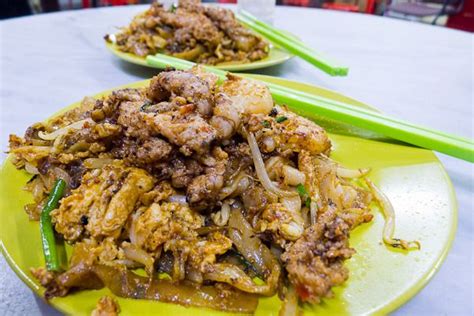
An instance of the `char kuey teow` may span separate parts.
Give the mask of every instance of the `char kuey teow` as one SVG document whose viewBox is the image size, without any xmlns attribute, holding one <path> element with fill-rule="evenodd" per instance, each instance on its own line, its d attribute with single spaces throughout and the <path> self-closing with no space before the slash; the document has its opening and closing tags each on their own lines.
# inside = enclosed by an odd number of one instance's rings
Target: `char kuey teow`
<svg viewBox="0 0 474 316">
<path fill-rule="evenodd" d="M 116 34 L 105 35 L 105 40 L 115 45 L 120 51 L 133 54 L 140 57 L 161 53 L 203 64 L 214 65 L 228 63 L 248 63 L 260 60 L 268 56 L 270 48 L 269 43 L 260 36 L 238 22 L 231 10 L 215 6 L 202 6 L 199 0 L 180 0 L 178 7 L 165 8 L 161 3 L 153 2 L 149 9 L 135 16 L 130 24 L 122 29 Z"/>
<path fill-rule="evenodd" d="M 343 263 L 356 252 L 349 244 L 349 233 L 357 226 L 372 220 L 370 202 L 381 204 L 389 221 L 384 232 L 385 244 L 407 249 L 418 245 L 393 238 L 393 210 L 386 198 L 366 177 L 367 169 L 352 170 L 344 168 L 330 158 L 331 142 L 325 130 L 313 122 L 290 111 L 283 105 L 275 104 L 269 90 L 263 83 L 230 75 L 221 83 L 215 75 L 196 67 L 189 71 L 167 70 L 157 75 L 143 88 L 117 90 L 102 98 L 85 98 L 79 106 L 44 123 L 36 123 L 27 129 L 24 137 L 10 135 L 10 150 L 15 166 L 33 175 L 25 187 L 33 195 L 34 203 L 24 206 L 30 220 L 38 220 L 52 190 L 60 178 L 66 184 L 64 194 L 50 214 L 56 237 L 65 241 L 74 249 L 67 266 L 55 271 L 33 266 L 32 273 L 46 289 L 46 298 L 68 295 L 72 292 L 107 287 L 115 296 L 160 301 L 232 312 L 254 313 L 259 297 L 277 295 L 283 300 L 281 314 L 294 314 L 300 302 L 316 304 L 332 295 L 331 288 L 345 282 L 350 274 Z M 98 308 L 116 310 L 112 301 L 103 297 Z"/>
</svg>

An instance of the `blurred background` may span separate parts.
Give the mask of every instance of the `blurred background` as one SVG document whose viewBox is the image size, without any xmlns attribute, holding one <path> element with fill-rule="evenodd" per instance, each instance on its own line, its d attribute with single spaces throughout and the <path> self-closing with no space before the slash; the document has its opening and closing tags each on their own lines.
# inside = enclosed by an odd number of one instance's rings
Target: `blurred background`
<svg viewBox="0 0 474 316">
<path fill-rule="evenodd" d="M 276 5 L 286 5 L 318 8 L 350 12 L 356 14 L 370 14 L 430 24 L 474 32 L 474 0 L 277 0 Z M 65 10 L 75 10 L 96 7 L 144 4 L 151 3 L 153 0 L 0 0 L 0 19 Z M 205 2 L 234 3 L 238 0 L 221 0 L 219 1 L 202 1 Z M 252 0 L 256 2 L 263 0 Z M 238 1 L 247 2 L 243 0 Z"/>
</svg>

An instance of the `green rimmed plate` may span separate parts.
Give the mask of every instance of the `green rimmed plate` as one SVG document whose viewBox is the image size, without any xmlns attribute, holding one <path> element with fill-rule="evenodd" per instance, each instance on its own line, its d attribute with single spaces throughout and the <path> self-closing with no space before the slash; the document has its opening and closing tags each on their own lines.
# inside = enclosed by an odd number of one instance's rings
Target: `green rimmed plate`
<svg viewBox="0 0 474 316">
<path fill-rule="evenodd" d="M 382 141 L 379 136 L 321 119 L 315 112 L 311 117 L 329 130 L 334 149 L 331 157 L 348 167 L 372 167 L 370 177 L 388 195 L 395 207 L 397 216 L 396 236 L 410 240 L 415 239 L 421 242 L 422 250 L 409 252 L 388 248 L 381 243 L 383 219 L 379 211 L 374 208 L 374 222 L 357 227 L 351 236 L 351 244 L 358 253 L 346 263 L 351 276 L 344 286 L 335 288 L 335 298 L 325 300 L 319 305 L 303 307 L 306 315 L 385 314 L 397 308 L 414 296 L 430 279 L 438 269 L 446 256 L 455 234 L 457 218 L 456 201 L 452 185 L 441 164 L 431 151 L 392 142 Z M 38 223 L 29 221 L 22 206 L 31 201 L 30 195 L 21 189 L 29 178 L 25 172 L 16 170 L 8 160 L 0 170 L 0 214 L 2 221 L 0 232 L 0 246 L 8 262 L 21 279 L 34 291 L 40 295 L 44 292 L 32 277 L 28 268 L 44 265 Z M 178 315 L 222 315 L 225 313 L 204 309 L 190 308 L 158 302 L 127 299 L 118 299 L 122 310 L 121 315 L 146 315 L 171 313 Z M 78 292 L 63 298 L 52 299 L 51 304 L 67 314 L 89 315 L 100 296 L 108 293 L 107 289 Z M 367 107 L 361 103 L 325 89 L 276 78 L 258 76 L 258 78 L 336 100 Z M 260 299 L 256 315 L 278 315 L 280 301 L 274 297 Z M 147 80 L 126 86 L 135 87 L 146 85 Z"/>
<path fill-rule="evenodd" d="M 271 45 L 270 48 L 269 54 L 266 58 L 256 61 L 248 63 L 234 63 L 220 64 L 215 66 L 216 68 L 228 71 L 235 72 L 247 71 L 248 70 L 264 68 L 280 64 L 288 60 L 294 56 L 283 49 Z M 142 57 L 133 54 L 120 51 L 114 43 L 105 42 L 106 47 L 116 56 L 121 59 L 131 63 L 147 67 L 154 68 L 154 66 L 147 64 L 146 59 Z"/>
</svg>

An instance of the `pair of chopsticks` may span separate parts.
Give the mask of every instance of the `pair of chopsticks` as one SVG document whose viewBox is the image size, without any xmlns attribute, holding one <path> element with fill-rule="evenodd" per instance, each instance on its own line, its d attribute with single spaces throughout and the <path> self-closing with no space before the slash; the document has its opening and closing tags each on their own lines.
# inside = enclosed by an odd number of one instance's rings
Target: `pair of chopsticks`
<svg viewBox="0 0 474 316">
<path fill-rule="evenodd" d="M 424 148 L 436 151 L 474 163 L 474 141 L 464 138 L 424 127 L 419 126 L 400 120 L 386 116 L 380 113 L 361 108 L 342 102 L 335 101 L 322 97 L 316 96 L 303 92 L 272 83 L 265 83 L 269 88 L 275 101 L 280 104 L 285 104 L 303 114 L 315 114 L 365 129 L 370 130 L 395 139 Z M 195 63 L 172 57 L 161 54 L 146 56 L 147 63 L 158 68 L 165 68 L 169 66 L 181 70 L 186 70 L 196 65 Z M 208 66 L 203 66 L 206 70 L 215 74 L 222 80 L 225 80 L 227 72 Z M 238 76 L 246 77 L 245 73 Z"/>
<path fill-rule="evenodd" d="M 235 14 L 238 20 L 245 25 L 266 38 L 270 41 L 284 48 L 293 54 L 300 57 L 331 76 L 347 76 L 348 72 L 348 67 L 338 65 L 338 63 L 327 58 L 316 52 L 308 46 L 298 39 L 258 19 L 246 11 L 242 10 L 239 14 Z"/>
</svg>

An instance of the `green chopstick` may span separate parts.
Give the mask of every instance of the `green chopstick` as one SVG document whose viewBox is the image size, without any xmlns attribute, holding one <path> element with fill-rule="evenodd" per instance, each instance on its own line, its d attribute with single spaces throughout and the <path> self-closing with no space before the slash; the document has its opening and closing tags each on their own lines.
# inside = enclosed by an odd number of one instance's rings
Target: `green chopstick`
<svg viewBox="0 0 474 316">
<path fill-rule="evenodd" d="M 286 49 L 291 53 L 300 57 L 331 76 L 347 76 L 349 70 L 348 67 L 339 65 L 336 61 L 330 59 L 315 51 L 301 41 L 295 39 L 281 31 L 259 20 L 247 13 L 244 15 L 240 14 L 236 15 L 238 20 L 245 25 L 266 38 L 270 41 Z"/>
<path fill-rule="evenodd" d="M 292 41 L 301 44 L 305 45 L 304 44 L 300 39 L 290 34 L 262 21 L 257 18 L 253 15 L 247 11 L 243 10 L 240 10 L 239 13 L 236 13 L 236 16 L 239 21 L 242 20 L 250 20 L 259 25 L 263 27 L 266 27 L 274 32 L 290 41 Z"/>
<path fill-rule="evenodd" d="M 322 97 L 315 96 L 273 83 L 266 83 L 270 90 L 275 101 L 281 104 L 286 104 L 293 108 L 298 110 L 304 114 L 310 115 L 316 113 L 318 115 L 379 133 L 383 135 L 421 147 L 450 155 L 467 161 L 474 162 L 474 141 L 428 128 L 419 126 L 393 118 L 388 117 L 380 113 L 356 107 L 352 105 L 327 99 Z M 197 64 L 188 61 L 160 54 L 153 56 L 147 56 L 147 63 L 153 66 L 161 68 L 165 68 L 169 66 L 182 70 L 186 70 Z M 225 80 L 227 72 L 208 66 L 203 66 L 206 70 L 219 76 L 220 80 Z M 238 75 L 246 77 L 243 73 Z"/>
</svg>

